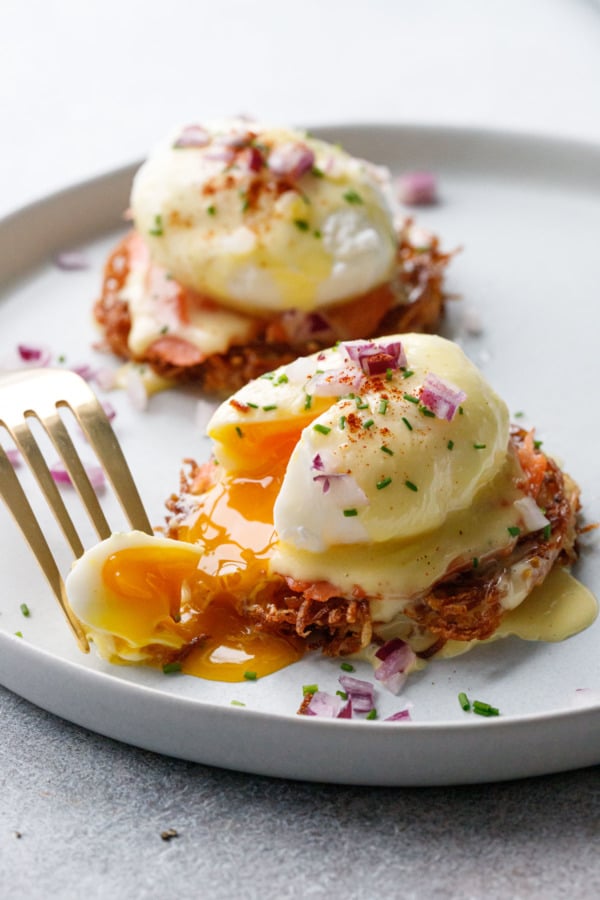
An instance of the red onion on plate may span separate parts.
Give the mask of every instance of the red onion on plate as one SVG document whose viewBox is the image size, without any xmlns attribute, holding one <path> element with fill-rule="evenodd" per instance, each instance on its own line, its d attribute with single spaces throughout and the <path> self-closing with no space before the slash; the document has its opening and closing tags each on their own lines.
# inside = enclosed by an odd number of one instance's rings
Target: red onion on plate
<svg viewBox="0 0 600 900">
<path fill-rule="evenodd" d="M 396 184 L 397 188 L 398 196 L 401 202 L 407 205 L 430 205 L 437 202 L 437 183 L 435 175 L 428 171 L 421 170 L 408 172 L 398 177 Z"/>
<path fill-rule="evenodd" d="M 385 718 L 383 721 L 388 722 L 406 721 L 410 721 L 411 717 L 409 709 L 405 707 L 405 709 L 400 710 Z"/>
<path fill-rule="evenodd" d="M 352 718 L 352 704 L 351 700 L 344 700 L 337 695 L 333 695 L 323 691 L 317 691 L 312 696 L 305 710 L 305 715 L 329 718 Z"/>
<path fill-rule="evenodd" d="M 84 468 L 92 486 L 95 490 L 101 488 L 105 485 L 105 478 L 103 469 L 99 466 L 94 464 L 84 464 Z M 62 485 L 71 485 L 72 483 L 70 476 L 62 462 L 58 462 L 49 467 L 50 474 L 56 483 Z"/>
<path fill-rule="evenodd" d="M 44 345 L 24 344 L 17 344 L 17 352 L 18 358 L 21 364 L 26 367 L 43 367 L 49 365 L 52 358 L 52 354 L 49 348 Z"/>
<path fill-rule="evenodd" d="M 75 250 L 71 251 L 64 251 L 60 252 L 54 256 L 53 260 L 56 267 L 64 271 L 76 271 L 88 269 L 90 265 L 88 258 L 80 251 Z"/>
<path fill-rule="evenodd" d="M 374 707 L 374 686 L 368 682 L 349 675 L 340 675 L 339 681 L 352 703 L 354 712 L 370 712 Z"/>
</svg>

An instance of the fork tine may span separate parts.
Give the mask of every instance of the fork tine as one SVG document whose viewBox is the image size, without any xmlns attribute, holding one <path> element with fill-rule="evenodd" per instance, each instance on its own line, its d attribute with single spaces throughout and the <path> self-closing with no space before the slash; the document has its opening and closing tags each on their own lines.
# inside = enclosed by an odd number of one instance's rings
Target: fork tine
<svg viewBox="0 0 600 900">
<path fill-rule="evenodd" d="M 153 535 L 154 531 L 145 510 L 121 448 L 115 436 L 107 416 L 97 399 L 93 394 L 89 402 L 76 408 L 69 406 L 95 451 L 112 485 L 132 528 Z"/>
<path fill-rule="evenodd" d="M 76 449 L 64 424 L 57 412 L 54 414 L 39 420 L 47 432 L 65 465 L 71 480 L 100 538 L 104 539 L 110 536 L 111 530 L 98 499 Z"/>
<path fill-rule="evenodd" d="M 72 611 L 68 602 L 63 581 L 53 556 L 25 493 L 2 446 L 0 444 L 0 494 L 37 559 L 59 603 L 80 647 L 83 652 L 89 652 L 89 644 L 79 622 Z"/>
<path fill-rule="evenodd" d="M 79 557 L 85 551 L 58 489 L 35 438 L 29 428 L 26 421 L 12 428 L 7 428 L 20 452 L 37 480 L 59 525 L 75 556 Z"/>
</svg>

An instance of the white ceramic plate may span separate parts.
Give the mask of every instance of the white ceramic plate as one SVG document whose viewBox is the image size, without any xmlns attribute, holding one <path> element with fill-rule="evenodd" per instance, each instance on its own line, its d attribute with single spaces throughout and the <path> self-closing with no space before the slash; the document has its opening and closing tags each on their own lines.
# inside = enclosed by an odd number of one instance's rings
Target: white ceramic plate
<svg viewBox="0 0 600 900">
<path fill-rule="evenodd" d="M 412 723 L 314 720 L 296 716 L 303 684 L 317 682 L 323 690 L 336 691 L 339 664 L 316 656 L 256 683 L 224 684 L 141 669 L 112 667 L 77 650 L 43 579 L 4 509 L 0 511 L 3 557 L 0 575 L 0 682 L 48 711 L 98 732 L 141 747 L 195 761 L 273 776 L 362 784 L 419 785 L 487 781 L 544 773 L 600 763 L 600 706 L 574 707 L 578 688 L 600 689 L 600 621 L 583 634 L 560 644 L 539 644 L 507 639 L 453 660 L 434 663 L 409 681 L 402 699 L 379 693 L 380 718 L 412 702 Z M 396 172 L 422 166 L 438 172 L 442 203 L 417 214 L 418 222 L 439 232 L 446 248 L 464 247 L 451 265 L 449 287 L 463 296 L 450 309 L 445 332 L 462 343 L 515 413 L 519 411 L 582 486 L 587 521 L 600 520 L 598 388 L 600 375 L 597 244 L 600 231 L 600 147 L 537 138 L 463 130 L 385 126 L 349 126 L 317 131 L 357 154 L 389 165 Z M 96 336 L 89 311 L 99 288 L 102 263 L 122 226 L 121 214 L 127 205 L 133 166 L 69 189 L 22 210 L 0 224 L 0 271 L 7 284 L 0 302 L 1 354 L 8 354 L 18 342 L 45 342 L 69 364 L 108 362 L 90 348 Z M 193 417 L 197 399 L 190 390 L 154 396 L 147 412 L 135 412 L 124 395 L 109 398 L 118 409 L 116 427 L 154 523 L 161 523 L 163 499 L 177 486 L 181 458 L 207 456 L 209 447 Z M 576 575 L 600 592 L 600 551 L 593 535 L 586 543 Z M 82 246 L 92 263 L 88 271 L 66 273 L 49 264 L 54 252 Z M 459 690 L 500 707 L 499 719 L 484 719 L 461 712 L 456 698 Z M 477 338 L 466 333 L 474 313 L 484 329 Z M 26 619 L 19 610 L 24 601 L 32 613 Z M 57 550 L 66 570 L 67 552 Z M 373 678 L 365 666 L 357 674 Z"/>
</svg>

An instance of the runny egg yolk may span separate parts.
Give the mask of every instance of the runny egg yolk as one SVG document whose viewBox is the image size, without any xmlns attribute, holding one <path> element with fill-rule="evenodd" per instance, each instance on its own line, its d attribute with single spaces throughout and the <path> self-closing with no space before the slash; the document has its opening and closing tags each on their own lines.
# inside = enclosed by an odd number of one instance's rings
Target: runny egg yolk
<svg viewBox="0 0 600 900">
<path fill-rule="evenodd" d="M 278 423 L 277 429 L 257 423 L 241 429 L 231 428 L 230 441 L 244 442 L 245 467 L 224 476 L 199 498 L 192 514 L 179 525 L 174 536 L 182 543 L 124 547 L 111 554 L 102 565 L 102 580 L 106 595 L 94 624 L 113 635 L 126 634 L 129 641 L 144 649 L 158 666 L 175 659 L 185 673 L 212 680 L 235 681 L 266 675 L 297 661 L 303 654 L 302 642 L 297 637 L 285 637 L 257 630 L 244 615 L 245 603 L 259 592 L 268 580 L 268 563 L 276 540 L 273 525 L 273 508 L 291 451 L 299 439 L 301 429 L 312 417 L 303 417 L 290 423 Z"/>
</svg>

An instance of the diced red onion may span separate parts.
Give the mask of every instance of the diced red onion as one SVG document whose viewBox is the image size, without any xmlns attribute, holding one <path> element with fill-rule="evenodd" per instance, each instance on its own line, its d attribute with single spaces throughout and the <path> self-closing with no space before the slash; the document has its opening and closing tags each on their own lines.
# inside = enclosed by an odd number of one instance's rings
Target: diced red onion
<svg viewBox="0 0 600 900">
<path fill-rule="evenodd" d="M 95 379 L 96 375 L 96 371 L 88 364 L 82 364 L 75 366 L 71 367 L 71 370 L 87 381 L 91 381 Z"/>
<path fill-rule="evenodd" d="M 20 465 L 21 461 L 21 455 L 19 451 L 15 448 L 9 448 L 4 450 L 5 453 L 11 465 L 15 466 Z"/>
<path fill-rule="evenodd" d="M 286 176 L 293 180 L 298 179 L 313 167 L 315 159 L 314 152 L 302 142 L 286 142 L 276 147 L 270 152 L 267 165 L 270 171 L 279 176 Z"/>
<path fill-rule="evenodd" d="M 305 710 L 306 715 L 329 718 L 352 718 L 352 704 L 350 700 L 345 701 L 337 695 L 333 695 L 323 691 L 317 691 L 312 696 Z"/>
<path fill-rule="evenodd" d="M 407 708 L 400 710 L 389 716 L 382 721 L 390 722 L 403 721 L 407 721 L 411 720 L 410 710 Z"/>
<path fill-rule="evenodd" d="M 51 351 L 46 346 L 42 345 L 18 344 L 17 349 L 18 357 L 25 366 L 42 367 L 46 366 L 51 362 L 52 355 Z"/>
<path fill-rule="evenodd" d="M 361 370 L 354 368 L 340 368 L 317 373 L 309 380 L 306 386 L 306 393 L 310 395 L 324 397 L 330 396 L 343 397 L 360 389 L 364 382 L 364 376 Z"/>
<path fill-rule="evenodd" d="M 88 258 L 80 251 L 64 251 L 54 255 L 54 262 L 57 268 L 66 271 L 75 271 L 88 269 L 90 265 Z"/>
<path fill-rule="evenodd" d="M 115 408 L 107 401 L 102 401 L 101 405 L 109 421 L 113 421 L 117 415 Z"/>
<path fill-rule="evenodd" d="M 346 675 L 341 675 L 338 680 L 352 702 L 353 710 L 357 712 L 368 712 L 374 708 L 374 686 L 369 682 Z"/>
<path fill-rule="evenodd" d="M 185 127 L 173 145 L 173 147 L 178 149 L 183 148 L 202 148 L 210 143 L 210 134 L 200 125 L 196 125 L 192 124 Z"/>
<path fill-rule="evenodd" d="M 85 464 L 84 468 L 93 488 L 98 489 L 105 485 L 105 478 L 103 469 L 97 465 L 91 464 Z M 48 468 L 53 479 L 57 484 L 64 485 L 71 485 L 72 481 L 65 467 L 60 461 Z"/>
<path fill-rule="evenodd" d="M 407 205 L 429 205 L 437 202 L 437 183 L 435 175 L 429 171 L 421 170 L 404 173 L 396 181 L 398 196 L 401 202 Z"/>
<path fill-rule="evenodd" d="M 407 363 L 406 355 L 400 341 L 387 343 L 370 341 L 368 342 L 345 342 L 341 345 L 352 362 L 361 367 L 362 371 L 367 375 L 383 374 L 389 369 L 397 369 L 406 367 Z"/>
<path fill-rule="evenodd" d="M 540 530 L 550 524 L 549 521 L 537 504 L 533 497 L 526 496 L 514 502 L 514 507 L 518 512 L 523 524 L 524 530 L 529 533 Z"/>
<path fill-rule="evenodd" d="M 387 642 L 379 648 L 375 655 L 381 662 L 374 674 L 375 678 L 394 694 L 398 694 L 406 680 L 409 670 L 416 660 L 416 656 L 411 647 L 398 637 Z"/>
<path fill-rule="evenodd" d="M 466 393 L 454 385 L 430 372 L 425 378 L 420 393 L 420 399 L 423 405 L 432 411 L 437 417 L 451 421 L 460 405 L 467 397 Z"/>
<path fill-rule="evenodd" d="M 331 327 L 325 318 L 319 313 L 306 313 L 296 309 L 292 309 L 283 313 L 280 319 L 280 323 L 284 331 L 289 342 L 296 344 L 300 344 L 304 343 L 317 335 L 323 337 L 332 332 Z"/>
</svg>

